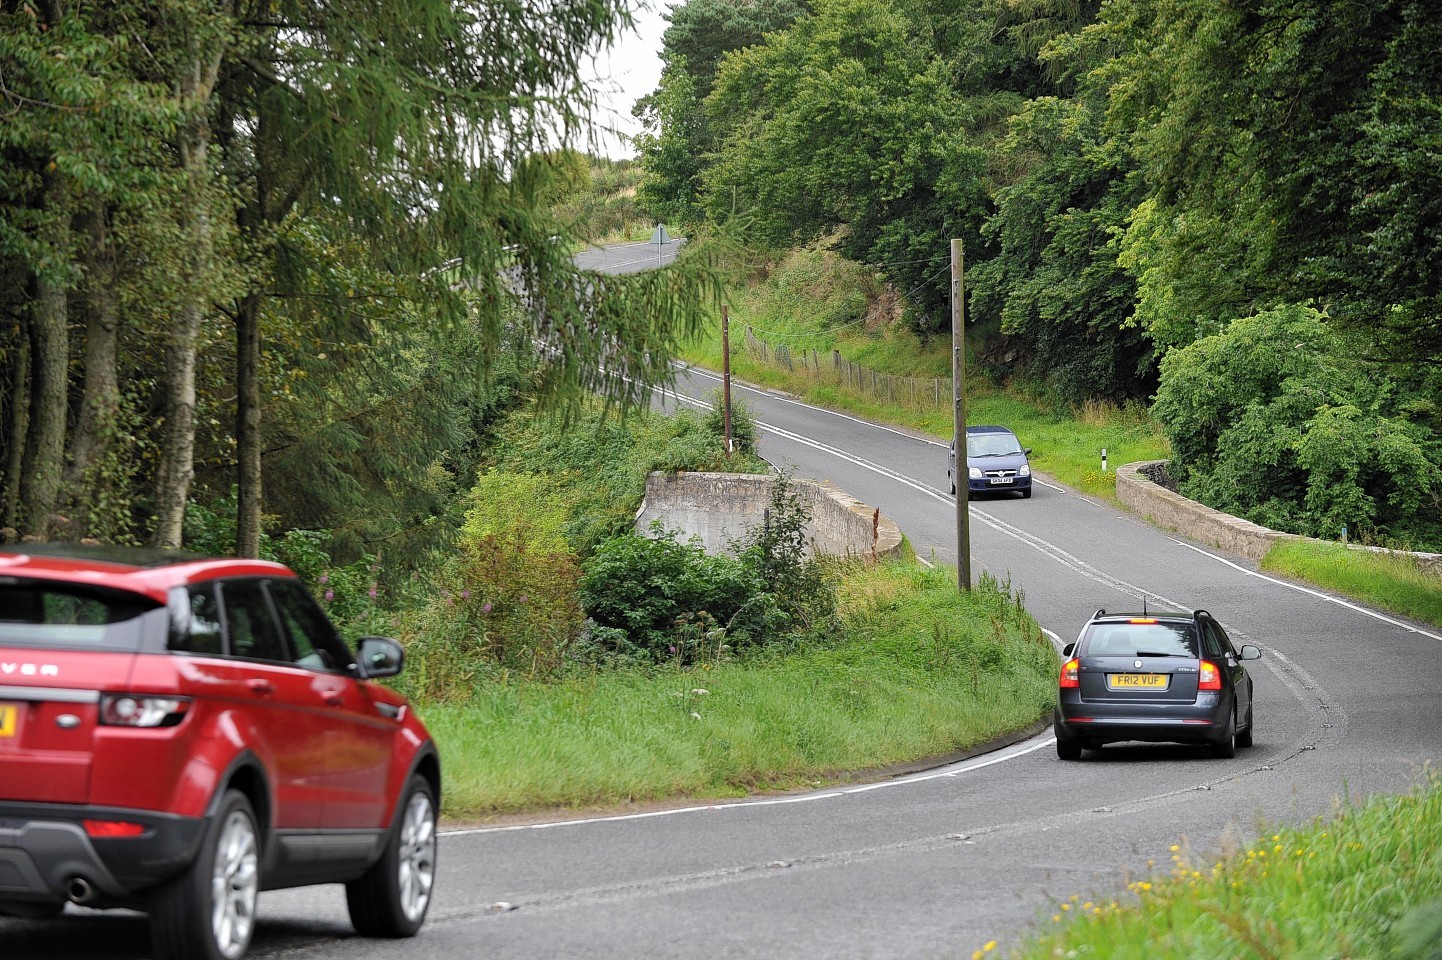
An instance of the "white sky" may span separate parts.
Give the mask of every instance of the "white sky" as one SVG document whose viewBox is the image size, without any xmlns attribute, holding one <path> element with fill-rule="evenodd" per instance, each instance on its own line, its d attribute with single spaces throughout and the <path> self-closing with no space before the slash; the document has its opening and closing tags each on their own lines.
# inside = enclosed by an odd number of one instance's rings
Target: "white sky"
<svg viewBox="0 0 1442 960">
<path fill-rule="evenodd" d="M 639 0 L 633 11 L 637 29 L 625 33 L 611 51 L 596 58 L 597 90 L 602 112 L 597 122 L 617 129 L 629 136 L 639 132 L 639 125 L 631 115 L 631 108 L 636 100 L 654 91 L 659 83 L 662 64 L 660 58 L 662 36 L 668 22 L 662 17 L 673 5 L 667 0 Z M 598 131 L 601 153 L 614 159 L 636 155 L 629 143 L 621 143 L 616 136 L 607 136 Z"/>
</svg>

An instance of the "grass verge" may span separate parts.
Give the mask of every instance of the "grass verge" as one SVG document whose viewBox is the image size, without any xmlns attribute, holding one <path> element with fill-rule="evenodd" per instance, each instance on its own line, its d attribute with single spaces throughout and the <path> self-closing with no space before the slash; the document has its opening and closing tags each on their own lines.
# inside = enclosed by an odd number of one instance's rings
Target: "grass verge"
<svg viewBox="0 0 1442 960">
<path fill-rule="evenodd" d="M 1103 957 L 1113 960 L 1190 960 L 1201 957 L 1306 960 L 1319 957 L 1364 957 L 1400 960 L 1440 960 L 1442 951 L 1442 784 L 1435 779 L 1407 795 L 1373 798 L 1359 808 L 1341 808 L 1333 817 L 1300 827 L 1270 831 L 1248 848 L 1212 864 L 1196 863 L 1183 842 L 1174 847 L 1171 874 L 1133 882 L 1119 899 L 1086 901 L 1077 896 L 1056 905 L 1050 920 L 1059 926 L 1003 953 L 1014 960 Z M 992 942 L 971 954 L 978 960 L 995 950 Z"/>
<path fill-rule="evenodd" d="M 1338 544 L 1304 540 L 1280 542 L 1271 548 L 1261 563 L 1263 569 L 1305 581 L 1359 600 L 1372 606 L 1437 626 L 1442 626 L 1442 576 L 1405 556 L 1357 549 Z"/>
<path fill-rule="evenodd" d="M 839 586 L 845 631 L 831 645 L 794 650 L 778 656 L 668 669 L 602 672 L 548 684 L 520 682 L 483 688 L 465 703 L 426 705 L 426 721 L 442 751 L 446 778 L 445 813 L 451 818 L 477 818 L 560 807 L 575 808 L 667 799 L 737 797 L 755 790 L 817 786 L 857 771 L 973 747 L 1041 718 L 1054 700 L 1056 658 L 1052 647 L 1005 583 L 985 582 L 969 594 L 958 594 L 953 572 L 899 563 L 851 566 Z"/>
</svg>

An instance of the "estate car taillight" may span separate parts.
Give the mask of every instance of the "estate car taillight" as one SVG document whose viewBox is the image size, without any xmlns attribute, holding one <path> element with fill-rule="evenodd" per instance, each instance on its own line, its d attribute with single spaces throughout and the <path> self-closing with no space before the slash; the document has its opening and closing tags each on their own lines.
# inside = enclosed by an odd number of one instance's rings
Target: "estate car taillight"
<svg viewBox="0 0 1442 960">
<path fill-rule="evenodd" d="M 1079 660 L 1074 658 L 1066 662 L 1061 669 L 1059 685 L 1061 689 L 1074 689 L 1079 688 Z"/>
<path fill-rule="evenodd" d="M 1202 660 L 1199 665 L 1199 678 L 1198 689 L 1202 691 L 1220 691 L 1222 686 L 1220 673 L 1215 665 L 1208 661 Z"/>
<path fill-rule="evenodd" d="M 188 698 L 173 698 L 123 694 L 104 694 L 100 702 L 100 722 L 105 725 L 144 728 L 172 727 L 178 725 L 190 708 L 192 701 Z"/>
</svg>

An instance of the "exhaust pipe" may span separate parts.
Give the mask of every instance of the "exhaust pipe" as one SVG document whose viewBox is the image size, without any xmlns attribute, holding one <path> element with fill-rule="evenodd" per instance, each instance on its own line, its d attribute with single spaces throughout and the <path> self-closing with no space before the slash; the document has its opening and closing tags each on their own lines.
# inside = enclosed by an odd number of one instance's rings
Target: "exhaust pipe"
<svg viewBox="0 0 1442 960">
<path fill-rule="evenodd" d="M 90 882 L 83 877 L 77 876 L 70 879 L 66 885 L 66 893 L 70 902 L 79 905 L 85 905 L 95 900 L 96 894 Z"/>
</svg>

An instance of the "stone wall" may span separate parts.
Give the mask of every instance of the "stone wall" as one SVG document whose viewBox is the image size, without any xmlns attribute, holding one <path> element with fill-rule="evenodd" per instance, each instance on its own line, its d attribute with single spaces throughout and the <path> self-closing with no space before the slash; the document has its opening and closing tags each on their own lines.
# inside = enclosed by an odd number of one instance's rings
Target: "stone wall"
<svg viewBox="0 0 1442 960">
<path fill-rule="evenodd" d="M 681 530 L 683 539 L 698 536 L 709 553 L 727 552 L 731 543 L 761 523 L 770 500 L 774 475 L 652 472 L 647 478 L 646 497 L 635 523 L 638 532 L 649 533 L 652 522 L 659 519 L 664 530 Z M 885 557 L 900 556 L 902 537 L 895 523 L 833 486 L 794 478 L 790 480 L 792 491 L 801 497 L 811 515 L 807 531 L 814 550 L 825 554 Z"/>
<path fill-rule="evenodd" d="M 1143 472 L 1168 462 L 1159 460 L 1133 463 L 1118 467 L 1116 471 L 1116 493 L 1119 501 L 1137 514 L 1161 527 L 1178 532 L 1190 538 L 1259 561 L 1277 541 L 1287 539 L 1307 539 L 1294 534 L 1279 532 L 1224 513 L 1183 497 L 1153 481 Z M 1426 568 L 1442 574 L 1442 555 L 1429 553 L 1408 553 Z M 1354 549 L 1379 549 L 1354 545 Z"/>
</svg>

